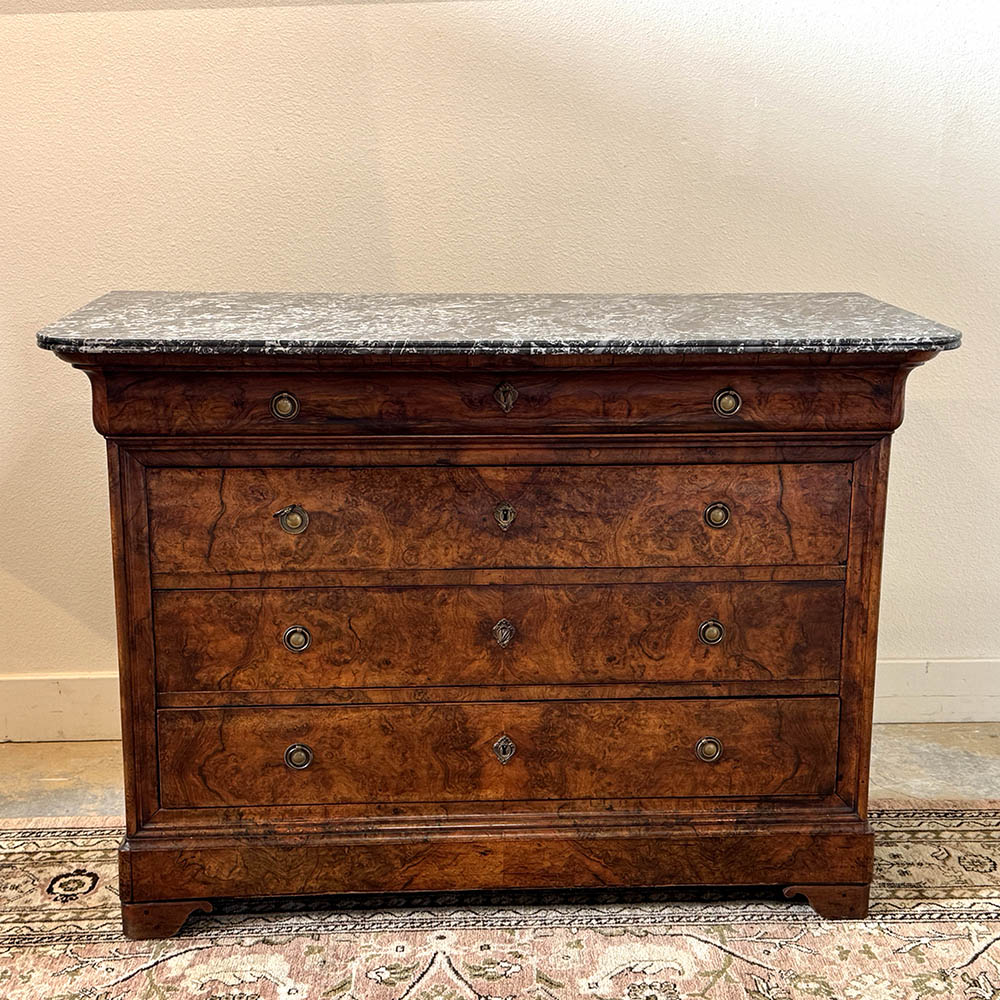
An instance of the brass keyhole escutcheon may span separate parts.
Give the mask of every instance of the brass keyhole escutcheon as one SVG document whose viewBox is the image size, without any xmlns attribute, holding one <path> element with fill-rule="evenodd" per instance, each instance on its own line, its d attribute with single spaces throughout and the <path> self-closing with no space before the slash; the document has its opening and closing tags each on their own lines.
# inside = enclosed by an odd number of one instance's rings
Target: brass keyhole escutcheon
<svg viewBox="0 0 1000 1000">
<path fill-rule="evenodd" d="M 518 391 L 513 385 L 508 382 L 503 382 L 496 387 L 493 394 L 494 398 L 504 413 L 509 413 L 512 409 L 519 395 Z"/>
<path fill-rule="evenodd" d="M 705 521 L 711 528 L 720 528 L 729 523 L 731 516 L 730 508 L 725 503 L 714 503 L 706 507 L 704 514 Z"/>
<path fill-rule="evenodd" d="M 704 762 L 713 762 L 718 760 L 722 756 L 723 748 L 722 742 L 717 737 L 702 737 L 697 743 L 695 747 L 695 753 L 698 758 Z"/>
<path fill-rule="evenodd" d="M 516 628 L 514 624 L 506 618 L 502 618 L 492 627 L 492 632 L 498 645 L 502 648 L 507 648 L 514 639 L 516 632 Z"/>
<path fill-rule="evenodd" d="M 503 501 L 494 508 L 494 519 L 501 530 L 506 532 L 513 524 L 516 518 L 516 511 L 513 505 L 506 501 Z"/>
<path fill-rule="evenodd" d="M 698 632 L 699 640 L 703 643 L 709 645 L 714 645 L 720 643 L 724 637 L 725 633 L 724 626 L 718 621 L 714 619 L 709 619 L 700 624 Z"/>
<path fill-rule="evenodd" d="M 716 413 L 722 416 L 731 416 L 737 413 L 740 409 L 742 405 L 742 400 L 740 395 L 734 390 L 726 388 L 716 394 L 713 400 L 713 407 Z"/>
<path fill-rule="evenodd" d="M 305 531 L 309 523 L 308 513 L 300 505 L 292 504 L 274 512 L 273 516 L 277 519 L 280 527 L 286 532 L 292 534 L 299 534 Z"/>
<path fill-rule="evenodd" d="M 302 652 L 309 648 L 311 644 L 311 635 L 308 629 L 303 626 L 296 625 L 288 628 L 283 635 L 283 643 L 291 652 Z"/>
<path fill-rule="evenodd" d="M 283 420 L 289 420 L 293 419 L 298 415 L 300 407 L 298 399 L 294 394 L 287 392 L 279 392 L 272 397 L 270 403 L 270 409 L 273 416 L 278 419 Z"/>
<path fill-rule="evenodd" d="M 314 755 L 312 749 L 304 744 L 296 743 L 288 746 L 284 753 L 284 762 L 290 769 L 297 770 L 303 770 L 309 767 L 313 761 Z"/>
<path fill-rule="evenodd" d="M 492 750 L 499 761 L 503 766 L 512 759 L 516 752 L 516 745 L 512 739 L 506 734 L 501 734 L 492 745 Z"/>
</svg>

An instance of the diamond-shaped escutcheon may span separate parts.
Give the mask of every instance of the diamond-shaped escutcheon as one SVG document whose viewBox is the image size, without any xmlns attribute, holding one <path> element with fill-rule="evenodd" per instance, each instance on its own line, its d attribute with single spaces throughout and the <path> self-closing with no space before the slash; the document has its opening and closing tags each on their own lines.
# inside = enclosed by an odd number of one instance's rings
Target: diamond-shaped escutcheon
<svg viewBox="0 0 1000 1000">
<path fill-rule="evenodd" d="M 509 620 L 503 617 L 492 627 L 492 632 L 496 641 L 501 648 L 507 648 L 514 639 L 516 632 L 516 626 Z"/>
<path fill-rule="evenodd" d="M 516 511 L 513 505 L 507 501 L 503 501 L 496 506 L 494 510 L 494 519 L 501 530 L 506 532 L 512 525 L 516 518 Z"/>
<path fill-rule="evenodd" d="M 516 744 L 507 734 L 503 734 L 494 741 L 492 748 L 495 755 L 501 764 L 506 764 L 512 759 L 516 752 Z"/>
<path fill-rule="evenodd" d="M 493 394 L 494 398 L 504 413 L 509 413 L 512 409 L 519 395 L 517 389 L 508 382 L 504 382 L 496 387 Z"/>
</svg>

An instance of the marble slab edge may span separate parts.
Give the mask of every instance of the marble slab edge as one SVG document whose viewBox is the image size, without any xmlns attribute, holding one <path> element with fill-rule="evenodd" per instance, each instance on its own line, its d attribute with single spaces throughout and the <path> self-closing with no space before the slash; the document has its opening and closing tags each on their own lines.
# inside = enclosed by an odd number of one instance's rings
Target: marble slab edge
<svg viewBox="0 0 1000 1000">
<path fill-rule="evenodd" d="M 608 341 L 575 341 L 563 339 L 559 343 L 503 340 L 418 342 L 377 340 L 369 343 L 362 341 L 259 341 L 248 338 L 240 341 L 212 342 L 185 340 L 94 339 L 37 335 L 38 347 L 82 354 L 157 354 L 290 356 L 305 355 L 437 355 L 441 354 L 486 355 L 649 355 L 779 353 L 787 354 L 874 353 L 952 350 L 961 344 L 961 335 L 956 333 L 953 337 L 916 338 L 904 341 L 898 338 L 852 338 L 848 340 L 823 339 L 814 341 L 776 338 L 735 342 L 703 340 L 690 342 L 672 340 L 664 344 L 648 340 L 624 342 L 619 339 Z"/>
<path fill-rule="evenodd" d="M 589 294 L 410 294 L 121 292 L 110 292 L 46 327 L 37 336 L 42 348 L 92 354 L 297 355 L 452 354 L 475 355 L 547 355 L 592 354 L 635 355 L 902 352 L 952 349 L 961 343 L 958 331 L 861 293 Z"/>
</svg>

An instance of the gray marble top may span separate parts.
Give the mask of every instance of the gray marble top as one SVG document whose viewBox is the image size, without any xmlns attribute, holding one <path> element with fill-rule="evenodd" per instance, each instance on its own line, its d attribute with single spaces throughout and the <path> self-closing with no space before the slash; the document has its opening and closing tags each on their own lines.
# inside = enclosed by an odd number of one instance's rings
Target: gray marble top
<svg viewBox="0 0 1000 1000">
<path fill-rule="evenodd" d="M 778 293 L 655 295 L 621 294 L 394 294 L 110 292 L 42 330 L 37 336 L 40 347 L 87 353 L 304 354 L 440 353 L 633 354 L 895 351 L 949 349 L 960 345 L 958 331 L 859 293 Z"/>
</svg>

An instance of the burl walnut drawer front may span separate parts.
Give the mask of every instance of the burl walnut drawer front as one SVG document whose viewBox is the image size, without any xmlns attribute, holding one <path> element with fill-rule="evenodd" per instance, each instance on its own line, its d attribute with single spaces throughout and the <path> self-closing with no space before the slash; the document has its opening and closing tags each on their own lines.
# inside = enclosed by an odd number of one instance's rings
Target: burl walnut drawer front
<svg viewBox="0 0 1000 1000">
<path fill-rule="evenodd" d="M 152 570 L 160 573 L 415 569 L 474 567 L 613 567 L 817 564 L 838 564 L 846 559 L 851 466 L 839 464 L 744 465 L 215 469 L 154 468 L 147 471 Z"/>
<path fill-rule="evenodd" d="M 888 428 L 895 422 L 892 401 L 893 372 L 822 371 L 803 378 L 799 371 L 701 372 L 483 373 L 336 373 L 149 375 L 112 374 L 108 379 L 108 421 L 111 432 L 123 434 L 358 434 L 452 432 L 497 434 L 599 431 L 831 430 Z"/>
<path fill-rule="evenodd" d="M 185 591 L 162 591 L 153 595 L 158 689 L 175 692 L 514 684 L 814 679 L 838 676 L 844 585 L 831 582 L 486 586 Z"/>
<path fill-rule="evenodd" d="M 475 703 L 417 706 L 370 706 L 162 711 L 157 715 L 162 804 L 165 808 L 326 803 L 365 803 L 710 796 L 821 795 L 833 791 L 839 702 L 835 698 L 655 701 Z"/>
</svg>

